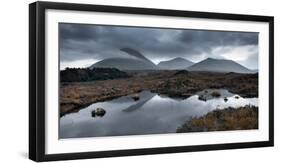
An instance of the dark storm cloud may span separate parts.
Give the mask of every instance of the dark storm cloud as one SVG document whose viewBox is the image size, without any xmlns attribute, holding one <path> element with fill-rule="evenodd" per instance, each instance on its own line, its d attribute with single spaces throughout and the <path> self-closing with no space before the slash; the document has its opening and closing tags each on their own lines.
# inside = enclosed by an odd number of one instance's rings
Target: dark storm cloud
<svg viewBox="0 0 281 163">
<path fill-rule="evenodd" d="M 91 28 L 91 27 L 87 25 L 83 25 L 67 24 L 64 24 L 60 25 L 60 35 L 63 40 L 72 40 L 72 39 L 85 41 L 86 40 L 91 40 L 97 38 L 98 38 L 99 30 L 99 26 L 95 27 L 96 28 Z"/>
<path fill-rule="evenodd" d="M 159 58 L 168 58 L 180 56 L 187 58 L 205 53 L 210 55 L 210 57 L 214 57 L 215 54 L 211 54 L 211 49 L 222 46 L 237 46 L 258 45 L 258 33 L 231 32 L 227 32 L 195 30 L 162 29 L 150 28 L 123 27 L 113 26 L 82 25 L 82 24 L 59 24 L 60 38 L 60 53 L 62 61 L 72 61 L 84 59 L 98 59 L 98 60 L 111 57 L 125 56 L 127 55 L 118 50 L 124 47 L 129 47 L 138 50 L 148 58 L 152 60 Z"/>
<path fill-rule="evenodd" d="M 258 35 L 255 33 L 232 32 L 214 31 L 197 31 L 187 30 L 182 32 L 180 39 L 184 42 L 192 43 L 196 44 L 200 43 L 206 46 L 215 46 L 234 45 L 238 46 L 241 45 L 254 45 L 258 44 Z"/>
</svg>

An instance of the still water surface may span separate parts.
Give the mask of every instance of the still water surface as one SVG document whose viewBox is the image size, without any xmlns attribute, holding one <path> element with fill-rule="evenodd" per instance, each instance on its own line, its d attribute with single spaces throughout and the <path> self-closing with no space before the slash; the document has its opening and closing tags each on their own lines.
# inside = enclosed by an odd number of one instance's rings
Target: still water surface
<svg viewBox="0 0 281 163">
<path fill-rule="evenodd" d="M 109 136 L 134 135 L 152 134 L 175 133 L 177 128 L 181 126 L 186 121 L 193 117 L 201 116 L 215 109 L 220 109 L 228 107 L 238 107 L 248 105 L 258 106 L 258 98 L 243 98 L 237 95 L 231 93 L 223 89 L 219 89 L 221 96 L 217 98 L 212 98 L 209 93 L 215 90 L 205 90 L 194 95 L 186 99 L 178 99 L 162 96 L 146 91 L 139 93 L 140 100 L 133 101 L 132 96 L 125 96 L 109 101 L 95 103 L 75 113 L 68 114 L 60 118 L 59 138 L 73 138 L 88 137 Z M 96 116 L 93 118 L 91 112 L 97 108 L 102 108 L 106 110 L 106 114 L 102 117 Z M 205 101 L 199 100 L 198 97 L 205 94 L 207 100 Z M 225 97 L 227 97 L 227 101 L 225 101 Z"/>
</svg>

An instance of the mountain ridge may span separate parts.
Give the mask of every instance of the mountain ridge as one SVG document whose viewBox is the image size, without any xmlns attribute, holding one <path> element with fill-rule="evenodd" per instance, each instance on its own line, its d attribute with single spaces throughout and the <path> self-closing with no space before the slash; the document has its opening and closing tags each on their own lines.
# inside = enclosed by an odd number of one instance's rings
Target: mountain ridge
<svg viewBox="0 0 281 163">
<path fill-rule="evenodd" d="M 90 68 L 91 69 L 95 67 L 104 68 L 116 68 L 122 70 L 151 70 L 158 69 L 156 65 L 142 54 L 136 50 L 129 48 L 121 48 L 120 51 L 125 52 L 127 55 L 135 57 L 133 58 L 111 58 L 105 59 L 91 65 Z"/>
<path fill-rule="evenodd" d="M 201 61 L 191 66 L 186 68 L 186 70 L 191 71 L 202 71 L 219 72 L 228 72 L 245 73 L 253 73 L 252 70 L 249 69 L 234 61 L 233 60 L 221 59 L 208 58 L 206 59 Z"/>
<path fill-rule="evenodd" d="M 190 66 L 194 64 L 195 63 L 181 57 L 176 57 L 176 58 L 169 60 L 158 62 L 160 63 L 156 65 L 160 68 L 159 69 L 173 70 L 178 69 L 185 69 L 185 68 Z"/>
</svg>

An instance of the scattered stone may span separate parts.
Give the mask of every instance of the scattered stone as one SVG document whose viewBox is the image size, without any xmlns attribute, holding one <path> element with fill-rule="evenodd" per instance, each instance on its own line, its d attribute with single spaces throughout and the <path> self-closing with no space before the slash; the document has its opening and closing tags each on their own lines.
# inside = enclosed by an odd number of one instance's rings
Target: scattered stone
<svg viewBox="0 0 281 163">
<path fill-rule="evenodd" d="M 134 94 L 132 97 L 132 98 L 134 101 L 138 101 L 140 98 L 138 94 Z"/>
<path fill-rule="evenodd" d="M 94 117 L 96 116 L 95 111 L 94 109 L 91 113 L 91 116 Z"/>
<path fill-rule="evenodd" d="M 221 95 L 219 91 L 213 91 L 211 95 L 214 97 L 220 97 Z"/>
<path fill-rule="evenodd" d="M 206 97 L 203 95 L 199 95 L 198 99 L 202 101 L 207 101 Z"/>
<path fill-rule="evenodd" d="M 227 102 L 228 100 L 227 96 L 226 98 L 225 96 L 224 101 Z"/>
<path fill-rule="evenodd" d="M 91 112 L 92 116 L 92 117 L 99 116 L 101 117 L 105 115 L 106 111 L 106 110 L 102 108 L 98 108 L 96 109 Z"/>
</svg>

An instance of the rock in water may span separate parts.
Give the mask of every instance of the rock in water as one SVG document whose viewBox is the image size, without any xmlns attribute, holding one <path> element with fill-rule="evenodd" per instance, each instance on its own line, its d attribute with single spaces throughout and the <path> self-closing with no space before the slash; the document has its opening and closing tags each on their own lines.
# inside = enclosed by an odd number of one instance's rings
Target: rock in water
<svg viewBox="0 0 281 163">
<path fill-rule="evenodd" d="M 220 97 L 221 95 L 222 94 L 218 91 L 213 91 L 211 95 L 214 97 Z"/>
<path fill-rule="evenodd" d="M 224 101 L 227 102 L 228 100 L 227 96 L 226 98 L 225 96 Z"/>
<path fill-rule="evenodd" d="M 96 116 L 95 111 L 94 109 L 91 113 L 91 116 L 94 117 Z"/>
<path fill-rule="evenodd" d="M 206 97 L 203 95 L 201 95 L 197 98 L 202 101 L 207 101 Z"/>
<path fill-rule="evenodd" d="M 138 94 L 136 94 L 131 97 L 135 100 L 133 101 L 138 101 L 140 98 Z"/>
<path fill-rule="evenodd" d="M 105 115 L 106 112 L 107 111 L 102 108 L 98 108 L 96 109 L 91 112 L 92 116 L 93 117 L 97 116 L 101 116 L 101 117 Z"/>
</svg>

